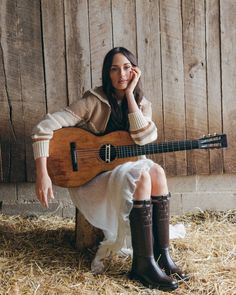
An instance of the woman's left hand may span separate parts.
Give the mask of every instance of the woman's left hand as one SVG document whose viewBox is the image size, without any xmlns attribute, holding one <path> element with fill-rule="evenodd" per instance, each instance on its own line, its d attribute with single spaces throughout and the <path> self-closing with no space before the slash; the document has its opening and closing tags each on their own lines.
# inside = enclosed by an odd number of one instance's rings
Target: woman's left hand
<svg viewBox="0 0 236 295">
<path fill-rule="evenodd" d="M 132 77 L 130 82 L 125 91 L 127 97 L 129 94 L 133 94 L 135 88 L 140 78 L 141 74 L 141 70 L 137 67 L 132 67 L 131 72 Z"/>
</svg>

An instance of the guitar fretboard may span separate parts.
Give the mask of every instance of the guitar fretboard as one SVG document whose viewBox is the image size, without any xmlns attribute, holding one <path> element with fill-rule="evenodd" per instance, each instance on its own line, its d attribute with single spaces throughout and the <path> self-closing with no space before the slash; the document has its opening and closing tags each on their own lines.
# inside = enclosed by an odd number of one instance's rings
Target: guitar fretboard
<svg viewBox="0 0 236 295">
<path fill-rule="evenodd" d="M 199 145 L 198 140 L 188 140 L 184 141 L 179 141 L 167 142 L 159 144 L 153 143 L 147 144 L 142 146 L 138 145 L 134 145 L 118 146 L 115 148 L 116 152 L 116 156 L 119 158 L 133 157 L 134 156 L 147 155 L 161 153 L 173 152 L 177 151 L 186 150 L 198 149 Z"/>
</svg>

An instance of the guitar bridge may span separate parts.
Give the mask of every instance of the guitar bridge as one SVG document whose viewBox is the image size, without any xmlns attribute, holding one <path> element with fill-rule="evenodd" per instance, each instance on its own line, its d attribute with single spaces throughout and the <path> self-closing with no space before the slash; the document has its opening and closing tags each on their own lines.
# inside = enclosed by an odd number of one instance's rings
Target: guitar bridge
<svg viewBox="0 0 236 295">
<path fill-rule="evenodd" d="M 110 163 L 111 161 L 111 156 L 110 158 L 111 152 L 111 148 L 110 144 L 106 144 L 105 147 L 105 161 L 106 163 Z"/>
<path fill-rule="evenodd" d="M 99 152 L 99 156 L 101 160 L 107 163 L 111 163 L 116 157 L 116 150 L 114 146 L 110 144 L 105 144 L 101 146 Z"/>
<path fill-rule="evenodd" d="M 71 142 L 70 145 L 71 157 L 72 167 L 73 171 L 78 171 L 78 166 L 77 155 L 76 144 L 75 142 Z"/>
</svg>

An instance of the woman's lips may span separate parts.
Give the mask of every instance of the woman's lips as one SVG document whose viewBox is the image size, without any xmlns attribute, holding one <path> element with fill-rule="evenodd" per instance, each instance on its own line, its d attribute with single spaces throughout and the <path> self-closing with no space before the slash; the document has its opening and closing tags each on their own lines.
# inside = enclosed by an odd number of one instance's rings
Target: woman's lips
<svg viewBox="0 0 236 295">
<path fill-rule="evenodd" d="M 128 80 L 119 80 L 118 82 L 119 84 L 123 84 L 128 82 Z"/>
</svg>

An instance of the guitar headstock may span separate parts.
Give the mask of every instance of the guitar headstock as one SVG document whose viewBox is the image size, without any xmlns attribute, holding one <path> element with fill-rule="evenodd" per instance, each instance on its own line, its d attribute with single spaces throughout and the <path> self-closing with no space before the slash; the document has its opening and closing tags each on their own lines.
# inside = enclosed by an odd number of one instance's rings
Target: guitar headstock
<svg viewBox="0 0 236 295">
<path fill-rule="evenodd" d="M 227 147 L 227 135 L 225 134 L 216 134 L 212 135 L 208 134 L 210 135 L 204 136 L 198 140 L 199 148 L 202 149 L 218 148 L 222 148 Z"/>
</svg>

